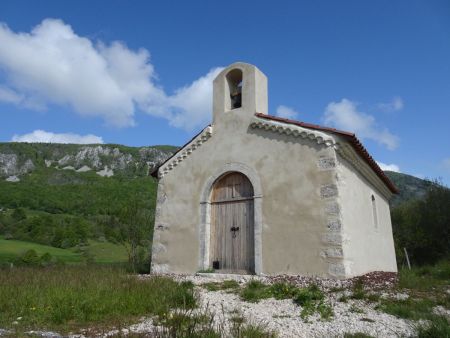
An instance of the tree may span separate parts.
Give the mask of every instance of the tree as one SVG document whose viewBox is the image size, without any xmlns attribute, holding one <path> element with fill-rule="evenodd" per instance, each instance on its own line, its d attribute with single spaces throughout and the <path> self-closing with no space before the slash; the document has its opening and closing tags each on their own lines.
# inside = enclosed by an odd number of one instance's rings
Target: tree
<svg viewBox="0 0 450 338">
<path fill-rule="evenodd" d="M 396 245 L 397 257 L 403 257 L 403 248 L 406 248 L 412 259 L 417 264 L 434 263 L 441 259 L 449 258 L 450 254 L 450 190 L 439 182 L 433 181 L 424 199 L 407 202 L 392 210 L 392 218 L 394 237 Z"/>
<path fill-rule="evenodd" d="M 145 246 L 149 247 L 149 242 L 151 235 L 151 227 L 153 219 L 153 212 L 150 210 L 145 208 L 145 205 L 139 196 L 134 196 L 127 205 L 122 208 L 119 215 L 119 222 L 120 236 L 118 240 L 126 248 L 128 255 L 128 259 L 131 270 L 135 273 L 139 270 L 139 266 L 145 258 L 139 250 L 139 248 Z M 148 266 L 148 271 L 150 270 L 150 266 Z"/>
</svg>

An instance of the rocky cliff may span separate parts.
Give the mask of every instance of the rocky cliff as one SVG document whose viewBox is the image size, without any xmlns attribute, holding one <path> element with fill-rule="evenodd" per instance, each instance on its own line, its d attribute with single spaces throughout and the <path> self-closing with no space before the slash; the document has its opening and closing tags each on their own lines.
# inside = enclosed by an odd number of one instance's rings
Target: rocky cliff
<svg viewBox="0 0 450 338">
<path fill-rule="evenodd" d="M 165 146 L 141 147 L 129 147 L 111 144 L 101 145 L 48 144 L 32 143 L 0 143 L 0 178 L 10 181 L 17 181 L 25 174 L 30 173 L 42 167 L 51 167 L 61 170 L 71 170 L 80 172 L 93 171 L 102 176 L 112 176 L 118 173 L 139 176 L 146 175 L 149 170 L 165 160 L 175 151 L 177 147 Z"/>
</svg>

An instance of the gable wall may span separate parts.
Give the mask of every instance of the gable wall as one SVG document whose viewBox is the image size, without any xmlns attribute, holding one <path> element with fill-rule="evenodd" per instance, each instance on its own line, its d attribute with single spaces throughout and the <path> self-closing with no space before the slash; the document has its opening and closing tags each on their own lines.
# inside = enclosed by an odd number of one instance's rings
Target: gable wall
<svg viewBox="0 0 450 338">
<path fill-rule="evenodd" d="M 249 127 L 250 122 L 249 115 L 236 110 L 220 115 L 217 125 L 213 127 L 212 136 L 174 168 L 160 179 L 159 187 L 153 251 L 153 272 L 163 272 L 192 273 L 201 269 L 201 257 L 200 204 L 203 185 L 214 173 L 228 163 L 240 163 L 251 168 L 259 175 L 262 191 L 262 260 L 261 273 L 272 274 L 312 274 L 326 276 L 330 271 L 330 264 L 335 264 L 339 259 L 331 258 L 324 254 L 329 246 L 330 239 L 328 235 L 331 214 L 335 213 L 335 167 L 324 165 L 324 159 L 335 161 L 335 153 L 333 149 L 309 140 Z"/>
</svg>

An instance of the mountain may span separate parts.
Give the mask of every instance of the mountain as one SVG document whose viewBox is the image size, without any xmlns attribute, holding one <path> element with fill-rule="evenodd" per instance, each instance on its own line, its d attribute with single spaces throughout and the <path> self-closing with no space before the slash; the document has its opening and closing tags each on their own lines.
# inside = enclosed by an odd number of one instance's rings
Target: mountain
<svg viewBox="0 0 450 338">
<path fill-rule="evenodd" d="M 399 192 L 390 202 L 392 207 L 394 208 L 404 202 L 414 199 L 419 199 L 424 197 L 426 193 L 429 189 L 432 183 L 428 180 L 421 179 L 410 175 L 391 171 L 385 171 L 385 173 L 388 177 L 395 185 L 398 188 Z"/>
<path fill-rule="evenodd" d="M 143 176 L 152 168 L 167 159 L 178 148 L 170 146 L 138 147 L 130 147 L 112 144 L 100 145 L 53 144 L 43 143 L 0 143 L 0 177 L 12 182 L 20 181 L 21 176 L 43 168 L 53 168 L 57 170 L 70 170 L 80 172 L 94 171 L 101 176 L 112 176 L 116 174 L 126 175 Z"/>
<path fill-rule="evenodd" d="M 99 242 L 120 242 L 124 235 L 118 219 L 123 209 L 137 202 L 141 211 L 153 215 L 155 204 L 157 184 L 156 180 L 148 175 L 149 170 L 166 160 L 178 148 L 169 146 L 139 147 L 129 147 L 111 144 L 87 145 L 31 143 L 0 143 L 0 237 L 38 243 L 64 249 L 83 246 L 91 240 Z M 145 237 L 150 239 L 152 229 L 147 228 Z"/>
</svg>

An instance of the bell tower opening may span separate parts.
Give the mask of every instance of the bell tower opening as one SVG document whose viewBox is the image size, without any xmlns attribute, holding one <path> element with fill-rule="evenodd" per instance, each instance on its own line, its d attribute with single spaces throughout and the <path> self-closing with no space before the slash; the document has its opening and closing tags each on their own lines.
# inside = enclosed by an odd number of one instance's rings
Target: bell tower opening
<svg viewBox="0 0 450 338">
<path fill-rule="evenodd" d="M 243 75 L 242 70 L 238 69 L 232 69 L 226 76 L 229 92 L 229 98 L 227 98 L 227 109 L 229 110 L 236 109 L 242 107 L 242 95 Z"/>
<path fill-rule="evenodd" d="M 221 123 L 229 124 L 232 119 L 241 121 L 243 125 L 253 118 L 255 113 L 260 113 L 267 114 L 268 109 L 267 90 L 267 78 L 262 72 L 253 65 L 240 62 L 237 62 L 222 70 L 215 78 L 213 84 L 213 125 L 220 128 Z"/>
</svg>

